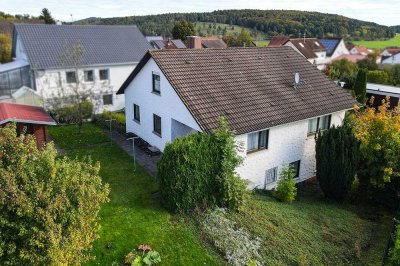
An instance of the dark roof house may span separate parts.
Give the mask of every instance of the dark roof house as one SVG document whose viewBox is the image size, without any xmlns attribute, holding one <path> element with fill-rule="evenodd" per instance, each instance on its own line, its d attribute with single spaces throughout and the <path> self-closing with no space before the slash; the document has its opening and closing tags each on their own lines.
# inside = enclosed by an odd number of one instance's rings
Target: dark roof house
<svg viewBox="0 0 400 266">
<path fill-rule="evenodd" d="M 237 134 L 242 134 L 335 112 L 352 108 L 355 102 L 349 93 L 338 86 L 291 48 L 285 46 L 273 48 L 250 48 L 202 49 L 150 50 L 121 87 L 117 93 L 122 94 L 136 76 L 151 58 L 153 59 L 199 125 L 204 131 L 209 132 L 217 128 L 220 116 L 225 116 Z M 298 86 L 294 86 L 294 74 L 298 72 L 302 81 Z"/>
<path fill-rule="evenodd" d="M 150 41 L 150 44 L 156 49 L 179 49 L 186 48 L 186 45 L 179 39 L 168 39 L 164 40 L 164 39 L 162 40 L 154 40 Z"/>
<path fill-rule="evenodd" d="M 221 39 L 217 37 L 212 36 L 206 37 L 192 36 L 188 36 L 187 39 L 188 44 L 188 48 L 196 49 L 205 48 L 227 48 L 227 46 L 225 42 Z"/>
<path fill-rule="evenodd" d="M 84 50 L 80 64 L 81 66 L 110 65 L 137 63 L 151 46 L 136 26 L 116 26 L 94 25 L 58 25 L 36 24 L 15 24 L 14 34 L 13 51 L 15 57 L 17 40 L 20 40 L 23 44 L 26 54 L 31 65 L 38 69 L 49 69 L 60 68 L 73 65 L 73 62 L 61 62 L 60 55 L 77 43 L 81 44 Z"/>
<path fill-rule="evenodd" d="M 326 48 L 326 52 L 328 57 L 332 56 L 332 55 L 339 44 L 342 40 L 341 38 L 331 38 L 329 39 L 319 39 L 320 43 L 322 43 L 325 48 Z"/>
</svg>

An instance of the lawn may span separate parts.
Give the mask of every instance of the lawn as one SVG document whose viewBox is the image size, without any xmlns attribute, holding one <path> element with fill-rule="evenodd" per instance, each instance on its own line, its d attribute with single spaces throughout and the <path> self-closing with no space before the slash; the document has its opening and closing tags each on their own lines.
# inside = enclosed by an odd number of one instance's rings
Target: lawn
<svg viewBox="0 0 400 266">
<path fill-rule="evenodd" d="M 137 172 L 133 171 L 132 159 L 121 149 L 115 145 L 110 145 L 108 137 L 101 129 L 91 124 L 86 124 L 81 134 L 77 135 L 77 128 L 73 126 L 50 127 L 49 131 L 58 148 L 71 157 L 91 156 L 92 159 L 101 162 L 101 176 L 111 187 L 111 201 L 103 206 L 100 213 L 101 221 L 100 237 L 94 244 L 91 254 L 95 255 L 96 259 L 87 265 L 110 265 L 114 262 L 122 262 L 124 255 L 140 244 L 148 244 L 160 252 L 164 265 L 218 265 L 223 264 L 222 258 L 211 249 L 209 244 L 205 243 L 200 236 L 195 219 L 180 215 L 173 215 L 164 210 L 160 205 L 158 197 L 154 194 L 158 189 L 157 181 L 151 177 L 139 166 Z M 246 230 L 262 239 L 261 254 L 265 265 L 381 265 L 381 259 L 386 246 L 391 226 L 391 214 L 368 206 L 354 206 L 348 203 L 336 203 L 324 200 L 318 188 L 314 186 L 301 186 L 296 201 L 292 204 L 280 203 L 267 193 L 257 193 L 253 195 L 241 213 L 232 213 L 228 216 Z"/>
<path fill-rule="evenodd" d="M 327 201 L 322 196 L 317 186 L 308 186 L 300 189 L 299 194 L 294 204 L 287 204 L 279 202 L 267 193 L 258 193 L 254 195 L 246 206 L 244 212 L 240 214 L 231 214 L 231 218 L 254 235 L 260 236 L 263 241 L 261 253 L 265 265 L 380 265 L 387 243 L 391 227 L 391 215 L 385 212 L 377 211 L 372 207 L 362 206 L 353 206 L 347 203 L 341 204 Z"/>
<path fill-rule="evenodd" d="M 194 227 L 186 221 L 184 217 L 171 215 L 161 207 L 157 198 L 153 193 L 157 191 L 157 182 L 151 177 L 139 166 L 136 172 L 133 171 L 132 159 L 121 149 L 115 144 L 111 146 L 107 135 L 103 134 L 102 130 L 91 124 L 85 124 L 82 133 L 78 135 L 76 126 L 61 126 L 49 128 L 50 134 L 57 146 L 70 157 L 76 157 L 91 156 L 92 159 L 101 163 L 101 169 L 100 174 L 105 182 L 109 184 L 111 189 L 110 196 L 111 201 L 103 206 L 100 213 L 101 221 L 100 237 L 94 244 L 92 252 L 96 259 L 87 265 L 111 265 L 114 261 L 122 262 L 124 255 L 140 244 L 149 244 L 161 254 L 162 265 L 219 265 L 218 256 L 202 245 Z"/>
<path fill-rule="evenodd" d="M 363 45 L 371 49 L 383 49 L 387 47 L 395 46 L 400 47 L 400 35 L 398 32 L 395 37 L 391 39 L 379 41 L 355 41 L 354 44 L 359 45 Z"/>
</svg>

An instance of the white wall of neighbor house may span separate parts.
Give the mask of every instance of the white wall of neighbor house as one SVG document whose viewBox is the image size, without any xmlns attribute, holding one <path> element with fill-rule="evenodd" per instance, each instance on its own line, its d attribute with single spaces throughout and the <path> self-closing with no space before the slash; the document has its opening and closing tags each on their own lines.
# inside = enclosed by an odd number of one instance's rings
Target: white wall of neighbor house
<svg viewBox="0 0 400 266">
<path fill-rule="evenodd" d="M 176 121 L 192 129 L 192 130 L 183 129 L 188 132 L 201 131 L 201 129 L 188 110 L 182 101 L 152 58 L 150 59 L 141 70 L 135 78 L 125 90 L 125 107 L 127 132 L 133 132 L 152 145 L 157 147 L 162 151 L 167 143 L 171 141 L 173 137 L 180 129 L 185 128 L 180 125 L 174 128 Z M 161 117 L 161 137 L 153 132 L 153 113 Z M 160 94 L 152 92 L 152 76 L 153 72 L 160 75 Z M 134 120 L 133 104 L 139 105 L 140 111 L 140 122 Z"/>
<path fill-rule="evenodd" d="M 244 151 L 240 153 L 244 160 L 242 165 L 237 168 L 237 173 L 244 179 L 250 181 L 249 188 L 271 189 L 277 186 L 277 182 L 266 184 L 266 174 L 267 170 L 277 167 L 278 178 L 282 166 L 300 160 L 300 171 L 299 176 L 295 181 L 300 182 L 314 176 L 316 167 L 315 156 L 315 135 L 308 135 L 308 120 L 303 120 L 275 127 L 269 129 L 269 142 L 268 147 L 269 148 L 249 153 L 246 152 L 247 142 L 247 134 L 240 135 L 236 137 L 236 141 L 244 146 Z M 331 119 L 331 125 L 342 125 L 346 111 L 342 111 L 332 114 Z"/>
<path fill-rule="evenodd" d="M 400 53 L 394 55 L 390 57 L 389 57 L 382 61 L 382 64 L 400 64 Z"/>
<path fill-rule="evenodd" d="M 95 113 L 99 113 L 105 111 L 114 111 L 121 110 L 125 105 L 124 101 L 125 99 L 123 95 L 117 95 L 116 93 L 119 88 L 136 66 L 134 63 L 129 65 L 100 66 L 92 67 L 83 67 L 79 69 L 76 76 L 79 80 L 80 86 L 80 90 L 91 90 L 96 97 L 92 101 L 96 107 Z M 41 70 L 35 71 L 36 89 L 39 95 L 41 95 L 44 99 L 48 99 L 58 95 L 65 95 L 72 88 L 74 88 L 74 83 L 68 83 L 66 78 L 67 72 L 74 72 L 74 69 L 54 69 L 50 70 Z M 84 75 L 85 71 L 92 71 L 93 75 L 93 81 L 85 81 Z M 102 80 L 100 78 L 100 70 L 108 70 L 108 79 Z M 112 95 L 112 104 L 103 101 L 103 95 Z M 60 91 L 64 89 L 64 93 Z"/>
<path fill-rule="evenodd" d="M 343 39 L 342 39 L 337 46 L 330 58 L 333 59 L 340 56 L 340 55 L 344 55 L 344 54 L 346 55 L 350 54 L 350 53 L 345 44 Z"/>
</svg>

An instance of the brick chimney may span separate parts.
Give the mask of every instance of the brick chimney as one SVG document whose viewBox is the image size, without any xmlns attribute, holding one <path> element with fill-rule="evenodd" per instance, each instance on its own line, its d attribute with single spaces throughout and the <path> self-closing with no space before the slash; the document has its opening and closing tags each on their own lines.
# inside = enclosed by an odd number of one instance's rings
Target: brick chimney
<svg viewBox="0 0 400 266">
<path fill-rule="evenodd" d="M 188 48 L 195 49 L 201 49 L 202 47 L 202 38 L 197 36 L 187 36 L 188 44 Z"/>
</svg>

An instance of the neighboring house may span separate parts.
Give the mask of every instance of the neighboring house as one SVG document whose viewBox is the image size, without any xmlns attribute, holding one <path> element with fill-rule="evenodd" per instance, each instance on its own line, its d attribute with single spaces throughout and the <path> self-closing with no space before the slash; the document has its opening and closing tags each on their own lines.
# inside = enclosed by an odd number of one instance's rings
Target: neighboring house
<svg viewBox="0 0 400 266">
<path fill-rule="evenodd" d="M 345 54 L 343 55 L 342 55 L 333 59 L 332 61 L 334 61 L 344 59 L 348 60 L 354 63 L 355 63 L 360 60 L 367 58 L 367 56 L 358 54 Z"/>
<path fill-rule="evenodd" d="M 357 45 L 355 46 L 350 50 L 349 49 L 350 53 L 350 54 L 355 55 L 363 55 L 365 56 L 371 53 L 371 51 L 366 47 L 361 45 Z"/>
<path fill-rule="evenodd" d="M 326 56 L 328 58 L 331 60 L 338 57 L 342 55 L 347 55 L 350 53 L 346 46 L 345 41 L 341 38 L 330 38 L 328 39 L 319 39 L 319 40 L 324 46 L 327 49 Z"/>
<path fill-rule="evenodd" d="M 22 105 L 18 104 L 10 103 L 6 103 L 2 102 L 4 103 L 0 103 L 0 126 L 3 126 L 11 122 L 15 122 L 17 125 L 17 134 L 29 134 L 34 135 L 37 143 L 38 147 L 42 147 L 45 143 L 49 141 L 47 129 L 47 125 L 56 125 L 55 121 L 46 113 L 42 107 Z"/>
<path fill-rule="evenodd" d="M 399 105 L 400 93 L 400 87 L 371 83 L 367 83 L 367 98 L 370 100 L 373 95 L 374 99 L 374 100 L 371 104 L 376 107 L 380 106 L 382 102 L 386 97 L 390 97 L 390 107 L 393 108 Z"/>
<path fill-rule="evenodd" d="M 180 49 L 187 48 L 185 44 L 179 39 L 168 39 L 164 40 L 164 39 L 162 40 L 154 40 L 150 41 L 150 43 L 154 49 Z"/>
<path fill-rule="evenodd" d="M 17 62 L 24 62 L 30 67 L 29 76 L 23 80 L 30 80 L 31 85 L 23 84 L 30 87 L 43 97 L 44 101 L 59 95 L 61 90 L 65 91 L 72 90 L 78 80 L 79 89 L 93 91 L 96 97 L 91 101 L 95 101 L 96 113 L 105 109 L 112 111 L 122 109 L 124 105 L 124 98 L 116 95 L 116 91 L 126 79 L 146 52 L 151 46 L 136 26 L 104 26 L 50 25 L 16 24 L 13 37 L 13 55 Z M 78 66 L 71 59 L 72 55 L 64 54 L 79 42 L 84 52 L 78 59 Z M 61 59 L 62 54 L 66 55 L 66 60 Z"/>
<path fill-rule="evenodd" d="M 400 51 L 386 58 L 381 61 L 382 64 L 400 64 Z"/>
<path fill-rule="evenodd" d="M 296 181 L 302 181 L 315 175 L 315 135 L 318 130 L 324 130 L 333 125 L 341 125 L 345 116 L 345 111 L 351 109 L 355 102 L 349 93 L 338 86 L 305 60 L 302 56 L 289 47 L 269 48 L 252 48 L 203 49 L 150 50 L 118 91 L 119 94 L 125 94 L 126 127 L 128 132 L 133 132 L 152 145 L 164 150 L 166 143 L 192 132 L 211 132 L 219 127 L 219 117 L 226 117 L 231 128 L 235 131 L 237 143 L 243 144 L 244 149 L 240 154 L 244 159 L 244 163 L 237 170 L 241 177 L 251 181 L 251 187 L 268 188 L 276 186 L 277 177 L 282 165 L 291 163 L 296 169 Z M 300 84 L 294 85 L 295 72 L 300 74 Z"/>
<path fill-rule="evenodd" d="M 212 36 L 208 37 L 190 36 L 188 36 L 187 39 L 188 44 L 187 48 L 195 49 L 208 48 L 227 48 L 227 46 L 225 42 L 221 39 L 217 37 Z"/>
<path fill-rule="evenodd" d="M 292 48 L 297 52 L 302 55 L 311 63 L 317 66 L 318 69 L 323 70 L 330 61 L 327 57 L 327 50 L 320 40 L 316 38 L 291 38 L 284 36 L 277 36 L 272 39 L 268 46 L 269 47 L 275 47 L 288 46 Z"/>
</svg>

